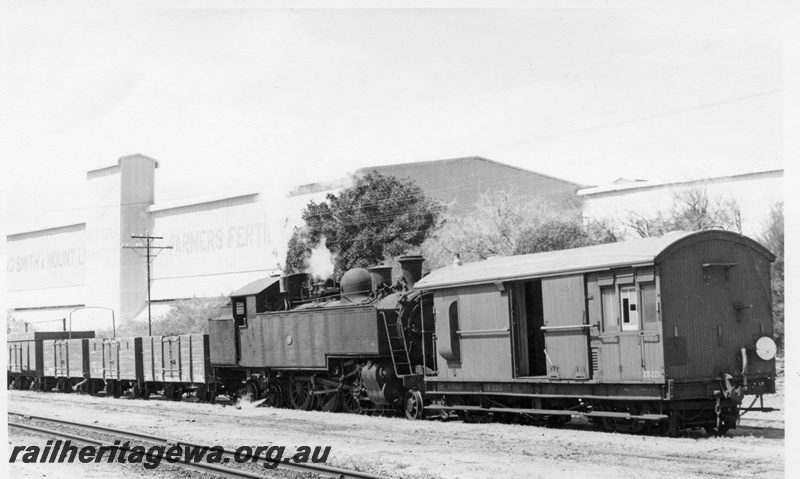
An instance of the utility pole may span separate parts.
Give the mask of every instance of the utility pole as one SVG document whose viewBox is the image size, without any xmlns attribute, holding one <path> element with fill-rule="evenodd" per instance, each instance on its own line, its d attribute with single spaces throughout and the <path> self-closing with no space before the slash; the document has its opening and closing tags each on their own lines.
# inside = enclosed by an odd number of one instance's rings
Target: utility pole
<svg viewBox="0 0 800 479">
<path fill-rule="evenodd" d="M 147 266 L 147 296 L 148 318 L 148 335 L 152 336 L 151 313 L 151 279 L 150 266 L 152 261 L 163 249 L 172 249 L 172 246 L 155 246 L 152 244 L 153 240 L 163 239 L 163 237 L 150 236 L 149 233 L 145 235 L 131 235 L 131 238 L 145 240 L 144 244 L 139 244 L 131 246 L 127 245 L 123 245 L 123 249 L 131 249 L 141 258 L 145 258 Z M 144 251 L 144 257 L 140 252 Z M 155 251 L 155 254 L 151 254 L 151 251 Z"/>
</svg>

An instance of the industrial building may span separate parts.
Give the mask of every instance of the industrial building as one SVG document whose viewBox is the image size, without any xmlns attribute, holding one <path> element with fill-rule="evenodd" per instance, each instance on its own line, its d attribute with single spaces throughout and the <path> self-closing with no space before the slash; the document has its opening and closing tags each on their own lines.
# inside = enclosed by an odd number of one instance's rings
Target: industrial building
<svg viewBox="0 0 800 479">
<path fill-rule="evenodd" d="M 35 323 L 70 317 L 74 312 L 97 328 L 112 316 L 117 323 L 146 316 L 148 300 L 147 262 L 141 255 L 145 240 L 130 237 L 147 235 L 164 237 L 153 245 L 166 246 L 151 263 L 150 302 L 154 319 L 167 311 L 171 300 L 225 295 L 257 279 L 280 273 L 292 229 L 301 223 L 301 211 L 311 200 L 322 201 L 327 193 L 335 193 L 350 184 L 347 178 L 296 187 L 286 194 L 248 191 L 169 203 L 154 197 L 158 161 L 143 154 L 125 156 L 109 166 L 87 172 L 85 217 L 23 231 L 13 230 L 7 238 L 7 301 L 11 314 L 19 320 Z M 425 162 L 362 168 L 357 175 L 376 170 L 382 174 L 412 178 L 427 194 L 449 205 L 452 211 L 463 214 L 473 207 L 481 194 L 494 189 L 512 190 L 517 198 L 540 198 L 557 205 L 576 197 L 583 198 L 586 214 L 622 214 L 630 205 L 661 205 L 674 190 L 691 186 L 690 182 L 679 184 L 621 183 L 609 188 L 589 187 L 479 157 L 469 157 Z M 706 180 L 705 184 L 736 199 L 742 209 L 744 234 L 757 235 L 773 203 L 782 200 L 783 170 Z M 42 323 L 37 330 L 60 329 L 59 323 Z"/>
</svg>

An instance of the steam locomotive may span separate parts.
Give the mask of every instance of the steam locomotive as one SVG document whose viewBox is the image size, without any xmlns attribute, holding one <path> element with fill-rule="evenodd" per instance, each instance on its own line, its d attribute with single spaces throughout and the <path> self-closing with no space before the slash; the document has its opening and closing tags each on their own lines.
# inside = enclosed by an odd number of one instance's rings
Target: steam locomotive
<svg viewBox="0 0 800 479">
<path fill-rule="evenodd" d="M 224 314 L 209 321 L 209 335 L 112 339 L 63 339 L 9 336 L 9 384 L 45 389 L 100 391 L 117 396 L 127 390 L 145 399 L 154 391 L 176 400 L 188 393 L 208 402 L 220 395 L 245 396 L 270 406 L 380 414 L 397 410 L 410 419 L 457 415 L 466 420 L 499 420 L 559 425 L 581 415 L 607 430 L 633 433 L 649 430 L 666 433 L 699 426 L 716 435 L 735 427 L 742 410 L 772 410 L 754 402 L 775 391 L 775 343 L 772 338 L 770 266 L 775 256 L 754 240 L 728 231 L 672 232 L 659 237 L 553 252 L 497 258 L 445 267 L 422 278 L 422 256 L 400 257 L 402 277 L 392 282 L 390 266 L 350 270 L 342 277 L 340 289 L 316 282 L 307 274 L 265 278 L 235 291 Z M 31 366 L 31 350 L 40 362 Z M 743 407 L 745 395 L 755 399 Z"/>
</svg>

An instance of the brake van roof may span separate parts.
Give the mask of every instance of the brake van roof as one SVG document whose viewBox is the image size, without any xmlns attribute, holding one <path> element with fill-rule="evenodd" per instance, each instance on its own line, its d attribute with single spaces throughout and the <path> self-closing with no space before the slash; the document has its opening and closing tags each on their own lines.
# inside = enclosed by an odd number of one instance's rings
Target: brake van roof
<svg viewBox="0 0 800 479">
<path fill-rule="evenodd" d="M 510 280 L 549 276 L 565 273 L 595 271 L 618 267 L 654 265 L 660 256 L 664 256 L 679 247 L 685 242 L 715 239 L 722 239 L 746 244 L 772 260 L 774 256 L 757 242 L 736 233 L 714 230 L 693 232 L 671 232 L 658 237 L 652 237 L 628 241 L 556 251 L 524 255 L 491 258 L 458 266 L 450 266 L 434 271 L 415 284 L 415 289 L 430 290 L 459 286 L 501 282 Z"/>
</svg>

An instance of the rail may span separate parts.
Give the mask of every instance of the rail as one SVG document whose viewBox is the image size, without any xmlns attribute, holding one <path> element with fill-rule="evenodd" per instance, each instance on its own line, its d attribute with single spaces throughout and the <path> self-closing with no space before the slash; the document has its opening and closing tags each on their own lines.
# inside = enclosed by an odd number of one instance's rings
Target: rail
<svg viewBox="0 0 800 479">
<path fill-rule="evenodd" d="M 116 436 L 138 441 L 165 445 L 187 447 L 205 447 L 200 444 L 174 439 L 101 426 L 39 416 L 24 414 L 8 411 L 8 416 L 16 416 L 31 420 L 83 429 Z M 286 463 L 280 462 L 277 467 L 302 472 L 319 474 L 340 479 L 390 479 L 386 477 L 366 472 L 348 470 L 334 467 L 308 463 Z M 271 477 L 240 470 L 204 463 L 198 463 L 176 462 L 175 464 L 189 468 L 226 477 L 235 478 L 262 479 Z M 82 437 L 66 433 L 8 421 L 9 427 L 14 427 L 92 445 L 113 445 L 96 439 Z M 249 455 L 239 453 L 237 458 L 250 460 L 259 459 Z M 235 453 L 224 448 L 222 455 L 233 458 Z"/>
</svg>

